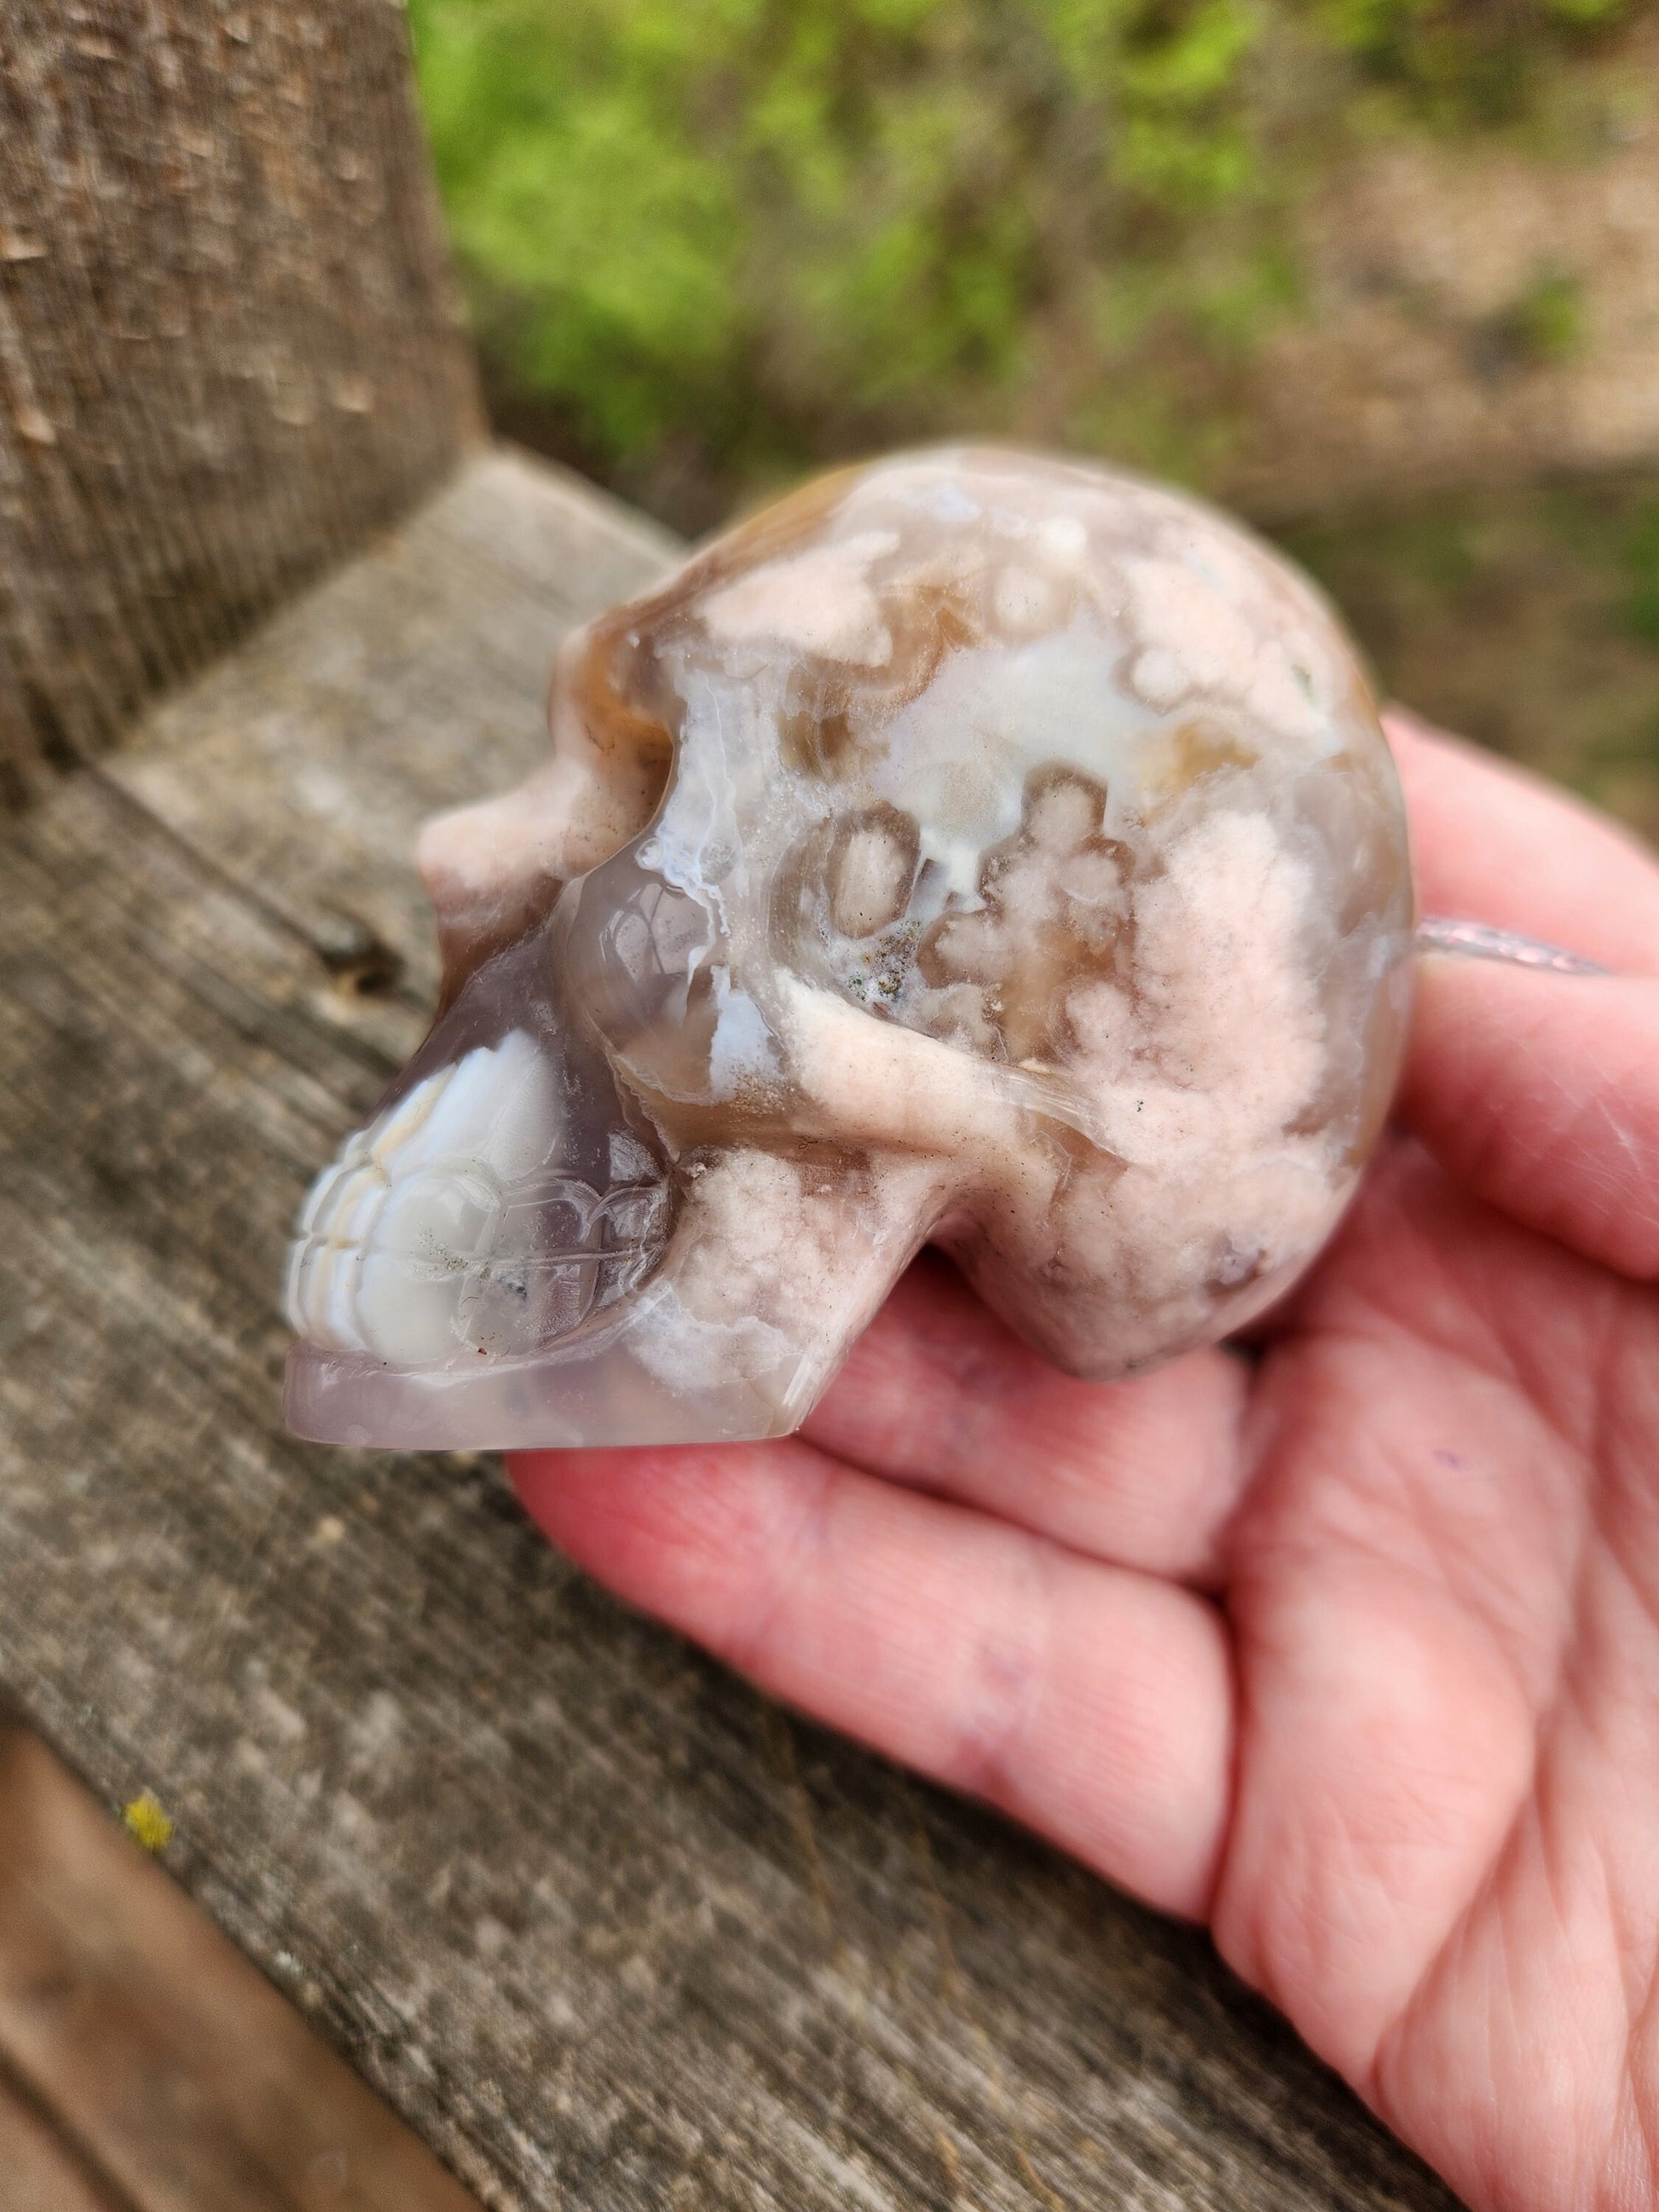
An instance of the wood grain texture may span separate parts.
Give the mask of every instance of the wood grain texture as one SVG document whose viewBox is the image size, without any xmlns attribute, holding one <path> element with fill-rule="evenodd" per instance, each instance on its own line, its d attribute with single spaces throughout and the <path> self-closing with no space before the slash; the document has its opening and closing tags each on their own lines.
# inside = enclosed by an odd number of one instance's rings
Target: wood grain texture
<svg viewBox="0 0 1659 2212">
<path fill-rule="evenodd" d="M 0 2158 L 3 2172 L 7 2212 L 133 2212 L 131 2205 L 88 2168 L 72 2146 L 64 2142 L 50 2113 L 42 2112 L 33 2100 L 0 2075 Z"/>
<path fill-rule="evenodd" d="M 1017 2212 L 1108 2205 L 1131 2212 L 1430 2212 L 1449 2201 L 1187 1930 L 1164 1924 L 1011 1828 L 781 1713 L 732 1676 L 607 1599 L 544 1547 L 489 1460 L 358 1456 L 301 1446 L 278 1431 L 276 1273 L 300 1192 L 417 1033 L 435 966 L 407 843 L 422 809 L 499 784 L 539 754 L 544 682 L 562 629 L 654 573 L 666 543 L 551 472 L 501 454 L 480 462 L 434 505 L 151 716 L 115 764 L 77 780 L 9 833 L 0 871 L 0 1674 L 107 1802 L 150 1786 L 179 1822 L 166 1864 L 494 2206 L 942 2209 Z M 343 914 L 403 956 L 403 982 L 362 996 L 319 957 Z"/>
<path fill-rule="evenodd" d="M 45 766 L 105 745 L 142 699 L 211 659 L 253 619 L 443 479 L 479 434 L 478 401 L 413 100 L 404 15 L 394 0 L 290 0 L 263 8 L 233 0 L 8 0 L 0 13 L 0 805 L 37 788 Z"/>
<path fill-rule="evenodd" d="M 149 1863 L 36 1738 L 17 1726 L 0 1729 L 0 2140 L 5 2147 L 0 2197 L 10 2212 L 53 2206 L 108 2212 L 476 2212 L 476 2203 L 156 1867 Z M 19 2168 L 35 2194 L 18 2190 Z"/>
</svg>

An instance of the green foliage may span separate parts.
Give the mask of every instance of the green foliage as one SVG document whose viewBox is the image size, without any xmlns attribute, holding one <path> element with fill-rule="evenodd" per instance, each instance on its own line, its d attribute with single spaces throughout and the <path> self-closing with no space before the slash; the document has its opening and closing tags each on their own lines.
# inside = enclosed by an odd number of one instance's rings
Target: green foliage
<svg viewBox="0 0 1659 2212">
<path fill-rule="evenodd" d="M 1558 778 L 1659 840 L 1659 473 L 1624 469 L 1602 478 L 1483 486 L 1336 512 L 1281 533 L 1281 539 L 1340 604 L 1372 659 L 1386 695 L 1406 699 L 1424 714 Z"/>
<path fill-rule="evenodd" d="M 1580 285 L 1572 277 L 1560 271 L 1542 275 L 1516 304 L 1512 315 L 1522 346 L 1534 359 L 1547 363 L 1569 359 L 1577 347 L 1582 333 L 1583 311 Z"/>
<path fill-rule="evenodd" d="M 1624 624 L 1632 635 L 1659 650 L 1659 499 L 1656 499 L 1632 526 L 1621 551 L 1625 588 L 1621 598 Z"/>
<path fill-rule="evenodd" d="M 594 466 L 624 471 L 680 442 L 740 484 L 882 440 L 973 428 L 1097 443 L 1200 477 L 1226 450 L 1233 389 L 1254 343 L 1298 296 L 1291 218 L 1356 117 L 1428 128 L 1517 112 L 1534 64 L 1641 0 L 410 0 L 418 68 L 441 179 L 486 350 L 569 422 Z M 1516 341 L 1552 359 L 1576 334 L 1577 295 L 1541 286 Z"/>
<path fill-rule="evenodd" d="M 1517 120 L 1537 92 L 1540 78 L 1572 52 L 1585 33 L 1610 28 L 1638 10 L 1644 0 L 1319 0 L 1318 24 L 1335 47 L 1356 64 L 1363 79 L 1392 88 L 1405 114 L 1446 127 Z"/>
</svg>

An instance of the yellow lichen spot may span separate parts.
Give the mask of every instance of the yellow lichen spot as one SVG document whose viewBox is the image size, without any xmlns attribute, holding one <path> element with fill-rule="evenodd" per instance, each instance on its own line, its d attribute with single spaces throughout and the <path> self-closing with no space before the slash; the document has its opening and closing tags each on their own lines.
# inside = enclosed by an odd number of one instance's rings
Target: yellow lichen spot
<svg viewBox="0 0 1659 2212">
<path fill-rule="evenodd" d="M 126 1829 L 144 1850 L 155 1856 L 164 1850 L 175 1832 L 175 1824 L 152 1792 L 146 1789 L 124 1806 L 122 1818 Z"/>
</svg>

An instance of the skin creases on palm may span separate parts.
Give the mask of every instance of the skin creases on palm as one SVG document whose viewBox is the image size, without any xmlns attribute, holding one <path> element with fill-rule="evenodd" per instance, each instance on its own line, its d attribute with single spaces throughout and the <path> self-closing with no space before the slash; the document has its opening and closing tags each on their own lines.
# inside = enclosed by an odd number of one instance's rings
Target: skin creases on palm
<svg viewBox="0 0 1659 2212">
<path fill-rule="evenodd" d="M 1212 1349 L 1133 1382 L 1093 1384 L 1058 1375 L 983 1311 L 942 1261 L 926 1256 L 902 1282 L 802 1437 L 755 1446 L 521 1455 L 514 1474 L 547 1533 L 601 1578 L 805 1710 L 1008 1812 L 1155 1905 L 1209 1921 L 1224 1954 L 1480 2212 L 1635 2212 L 1659 2193 L 1659 2064 L 1653 2017 L 1659 1926 L 1659 868 L 1618 832 L 1567 800 L 1399 717 L 1389 726 L 1411 811 L 1420 903 L 1579 951 L 1612 972 L 1571 977 L 1436 955 L 1425 959 L 1397 1121 L 1340 1235 L 1300 1291 L 1255 1331 L 1248 1354 Z"/>
<path fill-rule="evenodd" d="M 1652 2203 L 1655 2183 L 1642 2124 L 1654 2113 L 1651 1998 L 1659 1899 L 1659 1299 L 1468 1197 L 1415 1144 L 1402 1139 L 1376 1172 L 1337 1251 L 1264 1361 L 1249 1420 L 1260 1463 L 1231 1535 L 1228 1598 L 1243 1685 L 1238 1789 L 1212 1917 L 1223 1950 L 1431 2161 L 1476 2203 L 1520 2206 Z"/>
</svg>

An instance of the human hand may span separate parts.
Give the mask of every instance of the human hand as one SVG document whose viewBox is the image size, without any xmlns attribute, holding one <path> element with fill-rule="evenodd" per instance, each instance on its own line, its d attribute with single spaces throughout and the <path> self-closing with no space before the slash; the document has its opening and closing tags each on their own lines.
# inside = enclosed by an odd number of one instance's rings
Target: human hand
<svg viewBox="0 0 1659 2212">
<path fill-rule="evenodd" d="M 1085 1384 L 1055 1373 L 986 1313 L 943 1262 L 924 1256 L 902 1283 L 800 1437 L 762 1446 L 521 1455 L 514 1469 L 528 1508 L 556 1543 L 607 1583 L 801 1708 L 946 1784 L 985 1798 L 1157 1906 L 1209 1922 L 1222 1953 L 1481 2212 L 1623 2212 L 1659 2193 L 1659 866 L 1574 803 L 1397 717 L 1390 726 L 1411 810 L 1421 904 L 1571 947 L 1614 971 L 1588 978 L 1425 954 L 1399 1116 L 1340 1235 L 1301 1290 L 1255 1334 L 1255 1359 L 1215 1349 L 1122 1385 Z"/>
</svg>

